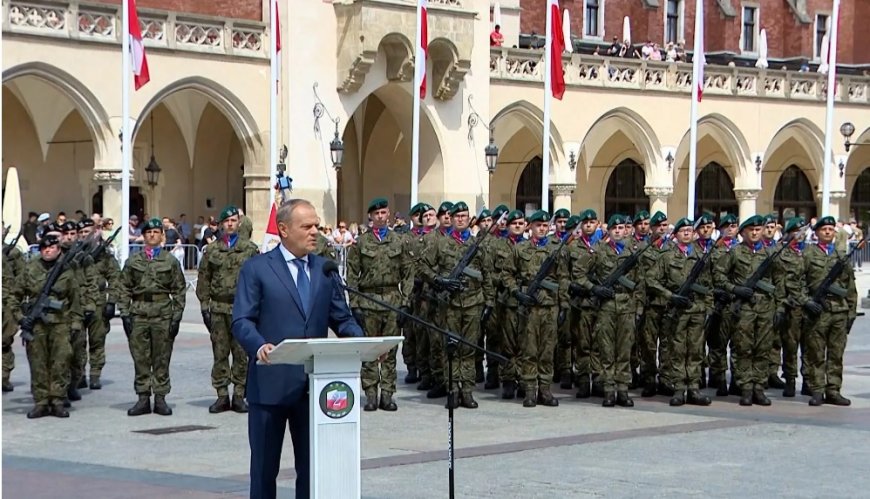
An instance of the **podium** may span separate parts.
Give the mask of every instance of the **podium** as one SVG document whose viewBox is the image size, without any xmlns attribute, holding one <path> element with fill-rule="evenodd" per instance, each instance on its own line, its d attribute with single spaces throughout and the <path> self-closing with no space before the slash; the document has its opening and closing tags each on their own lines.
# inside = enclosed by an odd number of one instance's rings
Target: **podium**
<svg viewBox="0 0 870 499">
<path fill-rule="evenodd" d="M 360 380 L 361 362 L 373 361 L 401 343 L 403 336 L 385 337 L 319 338 L 283 340 L 269 355 L 272 364 L 302 364 L 309 376 L 310 454 L 310 482 L 312 498 L 359 498 L 361 493 L 360 442 L 360 421 L 361 391 Z"/>
</svg>

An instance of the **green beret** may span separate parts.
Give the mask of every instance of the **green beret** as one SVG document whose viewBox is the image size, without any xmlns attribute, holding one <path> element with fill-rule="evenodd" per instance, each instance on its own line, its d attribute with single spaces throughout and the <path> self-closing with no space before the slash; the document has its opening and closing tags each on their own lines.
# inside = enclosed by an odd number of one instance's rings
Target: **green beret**
<svg viewBox="0 0 870 499">
<path fill-rule="evenodd" d="M 93 220 L 91 219 L 84 219 L 77 223 L 77 230 L 81 230 L 87 227 L 93 227 L 95 224 Z"/>
<path fill-rule="evenodd" d="M 540 222 L 549 222 L 550 217 L 547 211 L 542 210 L 538 210 L 530 216 L 527 220 L 529 223 Z"/>
<path fill-rule="evenodd" d="M 478 216 L 478 220 L 484 219 L 487 218 L 491 218 L 492 216 L 491 212 L 487 209 L 483 209 Z"/>
<path fill-rule="evenodd" d="M 587 209 L 580 213 L 580 218 L 581 222 L 591 220 L 597 220 L 598 218 L 597 214 L 594 210 L 590 209 Z"/>
<path fill-rule="evenodd" d="M 616 225 L 624 224 L 627 218 L 630 222 L 630 217 L 624 217 L 620 214 L 612 214 L 608 221 L 608 228 L 611 228 Z"/>
<path fill-rule="evenodd" d="M 238 208 L 232 205 L 227 205 L 220 213 L 218 219 L 219 222 L 222 222 L 227 219 L 235 215 L 240 215 Z"/>
<path fill-rule="evenodd" d="M 380 197 L 372 200 L 368 207 L 367 214 L 380 209 L 387 208 L 389 205 L 387 199 Z"/>
<path fill-rule="evenodd" d="M 499 218 L 503 215 L 501 214 L 507 213 L 511 211 L 506 205 L 502 204 L 496 207 L 492 212 L 492 213 L 493 218 Z"/>
<path fill-rule="evenodd" d="M 420 203 L 418 214 L 422 215 L 429 211 L 433 211 L 436 209 L 431 205 L 430 204 L 423 202 L 425 203 Z"/>
<path fill-rule="evenodd" d="M 446 201 L 442 202 L 437 211 L 437 215 L 440 216 L 445 213 L 450 213 L 453 207 L 453 203 L 449 201 Z"/>
<path fill-rule="evenodd" d="M 420 213 L 420 211 L 424 203 L 417 203 L 411 207 L 408 213 L 408 215 L 412 217 L 415 216 Z"/>
<path fill-rule="evenodd" d="M 778 219 L 778 215 L 776 214 L 770 214 L 764 217 L 764 225 L 767 225 L 772 223 L 774 224 L 776 223 Z"/>
<path fill-rule="evenodd" d="M 687 226 L 692 227 L 693 225 L 693 221 L 686 217 L 682 217 L 684 218 L 679 219 L 674 226 L 674 232 L 678 231 L 682 228 Z"/>
<path fill-rule="evenodd" d="M 575 215 L 569 217 L 566 223 L 566 227 L 565 227 L 567 231 L 572 231 L 580 224 L 582 220 L 581 220 L 580 216 Z"/>
<path fill-rule="evenodd" d="M 759 227 L 764 225 L 764 218 L 759 215 L 753 215 L 744 221 L 739 227 L 739 231 L 743 231 L 745 228 L 754 227 Z"/>
<path fill-rule="evenodd" d="M 789 219 L 786 223 L 784 230 L 786 234 L 794 230 L 799 228 L 805 224 L 805 218 L 798 216 Z"/>
<path fill-rule="evenodd" d="M 836 222 L 833 216 L 826 216 L 819 218 L 817 222 L 813 228 L 813 230 L 817 230 L 824 226 L 836 226 Z"/>
<path fill-rule="evenodd" d="M 450 212 L 451 216 L 461 212 L 468 212 L 469 208 L 467 204 L 463 201 L 458 201 L 460 202 L 455 203 L 450 210 Z"/>
<path fill-rule="evenodd" d="M 654 214 L 653 214 L 650 220 L 651 225 L 658 225 L 666 221 L 667 221 L 667 215 L 660 211 L 658 211 Z"/>
<path fill-rule="evenodd" d="M 163 226 L 162 221 L 158 218 L 152 218 L 143 225 L 142 230 L 143 233 L 149 230 L 158 229 L 162 232 L 163 230 Z"/>
<path fill-rule="evenodd" d="M 696 227 L 703 225 L 715 223 L 714 214 L 707 212 L 705 212 L 697 218 L 695 222 Z"/>
<path fill-rule="evenodd" d="M 510 223 L 517 220 L 524 219 L 525 217 L 524 213 L 522 211 L 518 210 L 513 210 L 508 214 L 507 218 L 507 222 Z"/>
<path fill-rule="evenodd" d="M 738 223 L 738 220 L 736 216 L 731 214 L 726 214 L 721 217 L 717 228 L 721 228 L 729 225 Z M 758 224 L 763 226 L 763 222 Z M 741 225 L 740 230 L 744 229 Z M 761 217 L 758 217 L 762 222 Z"/>
<path fill-rule="evenodd" d="M 636 214 L 634 218 L 633 223 L 636 224 L 644 220 L 646 220 L 650 219 L 650 215 L 648 211 L 645 210 L 641 210 Z"/>
<path fill-rule="evenodd" d="M 569 218 L 571 215 L 569 210 L 563 208 L 556 211 L 553 216 L 556 219 L 565 218 Z"/>
</svg>

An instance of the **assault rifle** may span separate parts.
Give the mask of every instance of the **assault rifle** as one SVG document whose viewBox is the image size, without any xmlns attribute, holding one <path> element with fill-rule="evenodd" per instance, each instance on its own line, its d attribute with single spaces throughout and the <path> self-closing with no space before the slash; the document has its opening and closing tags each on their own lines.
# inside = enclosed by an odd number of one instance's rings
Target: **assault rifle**
<svg viewBox="0 0 870 499">
<path fill-rule="evenodd" d="M 846 298 L 848 291 L 835 283 L 845 269 L 847 262 L 849 262 L 855 252 L 866 244 L 870 235 L 870 231 L 868 231 L 864 238 L 860 241 L 844 256 L 836 261 L 810 299 L 822 306 L 830 294 L 840 298 Z"/>
<path fill-rule="evenodd" d="M 711 291 L 707 288 L 698 284 L 697 283 L 712 252 L 710 249 L 704 254 L 702 258 L 696 261 L 686 279 L 674 294 L 686 297 L 691 301 L 692 295 L 696 293 L 706 295 Z M 663 323 L 668 324 L 664 329 L 665 333 L 670 333 L 670 328 L 676 325 L 676 321 L 680 314 L 679 308 L 673 305 L 669 305 L 663 319 Z"/>
<path fill-rule="evenodd" d="M 652 246 L 651 244 L 646 244 L 639 250 L 634 252 L 603 280 L 600 282 L 600 286 L 612 289 L 617 283 L 629 290 L 633 290 L 636 286 L 636 284 L 625 275 L 632 270 L 636 266 L 644 252 Z"/>
<path fill-rule="evenodd" d="M 123 227 L 119 226 L 110 236 L 110 237 L 104 240 L 101 240 L 99 244 L 90 252 L 90 256 L 95 260 L 97 260 L 105 254 L 105 250 L 109 247 L 116 238 Z"/>
<path fill-rule="evenodd" d="M 449 274 L 443 279 L 444 285 L 442 285 L 443 291 L 450 293 L 462 290 L 461 276 L 465 275 L 477 280 L 482 280 L 482 275 L 480 271 L 471 267 L 470 264 L 479 250 L 480 246 L 489 234 L 497 230 L 498 224 L 507 217 L 507 213 L 502 215 L 481 237 L 475 238 L 474 242 L 468 248 Z M 447 301 L 445 296 L 441 301 Z"/>
<path fill-rule="evenodd" d="M 15 248 L 19 240 L 22 236 L 23 232 L 23 227 L 13 240 L 3 249 L 3 253 L 4 257 L 8 257 L 11 252 L 13 248 Z M 4 229 L 4 240 L 11 226 L 6 226 Z"/>
<path fill-rule="evenodd" d="M 557 249 L 549 254 L 542 264 L 534 277 L 529 283 L 524 294 L 533 302 L 537 303 L 537 295 L 541 288 L 554 292 L 558 292 L 558 283 L 546 279 L 550 274 L 565 245 L 571 242 L 574 238 L 579 236 L 581 232 L 581 228 L 580 225 L 571 233 L 569 237 L 562 239 Z"/>
</svg>

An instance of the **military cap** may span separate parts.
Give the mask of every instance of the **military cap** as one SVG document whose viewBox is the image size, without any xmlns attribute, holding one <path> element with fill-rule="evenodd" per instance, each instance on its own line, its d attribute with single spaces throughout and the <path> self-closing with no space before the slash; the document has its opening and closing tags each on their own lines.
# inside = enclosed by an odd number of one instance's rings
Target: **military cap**
<svg viewBox="0 0 870 499">
<path fill-rule="evenodd" d="M 518 210 L 513 210 L 508 214 L 507 218 L 507 222 L 510 223 L 514 221 L 524 219 L 525 217 L 524 213 L 522 211 Z"/>
<path fill-rule="evenodd" d="M 704 212 L 697 218 L 695 222 L 696 226 L 704 225 L 709 224 L 715 223 L 714 215 L 708 212 Z"/>
<path fill-rule="evenodd" d="M 58 237 L 54 235 L 45 235 L 39 242 L 39 249 L 43 249 L 61 243 Z"/>
<path fill-rule="evenodd" d="M 478 220 L 481 220 L 487 218 L 491 218 L 492 216 L 491 212 L 487 209 L 483 209 L 478 216 Z"/>
<path fill-rule="evenodd" d="M 729 225 L 738 223 L 738 219 L 735 215 L 727 213 L 721 217 L 717 228 L 721 228 Z M 759 216 L 759 221 L 760 221 L 759 225 L 763 225 L 764 220 Z M 742 232 L 743 227 L 741 224 L 740 229 Z"/>
<path fill-rule="evenodd" d="M 836 226 L 836 222 L 833 216 L 826 216 L 818 219 L 817 222 L 813 228 L 813 230 L 817 230 L 824 226 Z"/>
<path fill-rule="evenodd" d="M 550 218 L 548 212 L 543 210 L 538 210 L 526 219 L 529 223 L 540 222 L 548 222 Z"/>
<path fill-rule="evenodd" d="M 778 215 L 776 214 L 768 214 L 768 215 L 764 217 L 764 225 L 767 225 L 772 223 L 774 224 L 776 223 L 778 219 Z"/>
<path fill-rule="evenodd" d="M 157 229 L 163 232 L 163 224 L 159 218 L 151 218 L 143 225 L 142 230 L 143 233 L 149 230 Z"/>
<path fill-rule="evenodd" d="M 594 210 L 590 209 L 587 209 L 582 212 L 579 215 L 581 222 L 591 220 L 596 220 L 598 219 L 597 214 Z"/>
<path fill-rule="evenodd" d="M 62 231 L 61 225 L 60 225 L 55 222 L 49 222 L 51 223 L 47 224 L 45 234 L 51 233 L 61 233 Z"/>
<path fill-rule="evenodd" d="M 581 220 L 580 216 L 574 215 L 569 217 L 566 223 L 565 227 L 567 231 L 573 231 L 580 224 L 582 220 Z"/>
<path fill-rule="evenodd" d="M 502 204 L 499 204 L 492 212 L 493 219 L 494 218 L 500 218 L 503 213 L 508 213 L 511 211 L 506 205 Z"/>
<path fill-rule="evenodd" d="M 569 210 L 563 208 L 558 210 L 554 213 L 553 218 L 557 219 L 564 218 L 568 219 L 571 215 Z"/>
<path fill-rule="evenodd" d="M 627 219 L 630 223 L 630 217 L 623 217 L 623 215 L 617 213 L 617 214 L 612 214 L 608 221 L 608 228 L 611 228 L 616 225 L 625 224 Z"/>
<path fill-rule="evenodd" d="M 421 212 L 421 208 L 425 204 L 421 202 L 422 203 L 418 203 L 411 207 L 408 213 L 412 217 L 417 215 Z"/>
<path fill-rule="evenodd" d="M 427 203 L 421 203 L 421 205 L 419 213 L 420 215 L 424 214 L 429 211 L 434 211 L 435 209 L 433 206 Z"/>
<path fill-rule="evenodd" d="M 464 212 L 468 212 L 469 208 L 467 204 L 463 201 L 458 201 L 460 202 L 455 203 L 450 210 L 450 215 L 452 216 L 458 213 Z"/>
<path fill-rule="evenodd" d="M 379 197 L 374 199 L 370 202 L 368 206 L 367 213 L 381 209 L 389 207 L 388 200 L 382 197 Z"/>
<path fill-rule="evenodd" d="M 453 207 L 453 203 L 449 201 L 446 201 L 442 202 L 437 211 L 437 215 L 439 216 L 445 213 L 450 213 Z"/>
<path fill-rule="evenodd" d="M 654 213 L 650 219 L 650 224 L 653 225 L 658 225 L 666 221 L 667 221 L 667 215 L 661 211 L 658 211 Z"/>
<path fill-rule="evenodd" d="M 81 230 L 87 227 L 93 227 L 95 224 L 93 220 L 91 219 L 84 219 L 77 223 L 77 230 Z"/>
<path fill-rule="evenodd" d="M 218 219 L 219 222 L 222 222 L 229 218 L 233 216 L 240 215 L 239 209 L 232 205 L 227 205 L 220 213 Z"/>
<path fill-rule="evenodd" d="M 805 222 L 805 218 L 798 216 L 789 219 L 786 223 L 783 231 L 787 234 L 793 230 L 800 228 Z"/>
<path fill-rule="evenodd" d="M 69 220 L 60 225 L 59 230 L 63 232 L 73 231 L 77 231 L 76 222 Z"/>
<path fill-rule="evenodd" d="M 764 218 L 759 215 L 753 215 L 744 221 L 739 227 L 739 231 L 743 231 L 745 228 L 752 227 L 758 227 L 764 225 Z"/>
<path fill-rule="evenodd" d="M 636 224 L 644 220 L 646 220 L 650 219 L 650 215 L 648 211 L 646 210 L 640 210 L 635 216 L 632 223 Z"/>
<path fill-rule="evenodd" d="M 686 226 L 691 227 L 693 226 L 693 221 L 686 217 L 683 217 L 676 222 L 674 226 L 674 230 L 675 232 Z"/>
</svg>

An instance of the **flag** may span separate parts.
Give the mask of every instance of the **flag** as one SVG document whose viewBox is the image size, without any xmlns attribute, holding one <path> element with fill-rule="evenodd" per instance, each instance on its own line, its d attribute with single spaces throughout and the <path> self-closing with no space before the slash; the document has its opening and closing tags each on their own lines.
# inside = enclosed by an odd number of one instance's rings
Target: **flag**
<svg viewBox="0 0 870 499">
<path fill-rule="evenodd" d="M 348 395 L 347 391 L 341 390 L 332 390 L 327 393 L 326 402 L 327 410 L 332 411 L 342 411 L 348 407 Z"/>
<path fill-rule="evenodd" d="M 261 253 L 265 253 L 275 248 L 280 243 L 280 239 L 277 224 L 277 203 L 273 202 L 270 212 L 267 226 L 263 242 L 261 246 Z"/>
<path fill-rule="evenodd" d="M 277 0 L 271 0 L 274 2 L 275 24 L 276 29 L 275 36 L 276 49 L 275 58 L 275 65 L 277 66 L 276 77 L 277 75 L 276 82 L 280 80 L 281 66 L 280 52 L 281 50 L 281 40 L 280 17 L 278 8 L 278 4 Z M 276 93 L 280 92 L 280 88 L 276 88 Z"/>
<path fill-rule="evenodd" d="M 136 8 L 135 0 L 127 0 L 129 12 L 128 21 L 128 34 L 130 38 L 130 46 L 132 62 L 132 68 L 134 75 L 134 86 L 137 91 L 148 82 L 150 78 L 148 66 Z"/>
<path fill-rule="evenodd" d="M 704 68 L 706 61 L 704 50 L 704 21 L 703 0 L 697 0 L 696 5 L 695 32 L 695 38 L 693 60 L 693 81 L 697 89 L 697 101 L 702 102 L 704 83 Z"/>
<path fill-rule="evenodd" d="M 562 63 L 562 55 L 565 50 L 565 43 L 563 31 L 561 28 L 561 18 L 558 0 L 548 0 L 549 14 L 551 21 L 548 25 L 551 32 L 547 34 L 549 40 L 551 44 L 549 67 L 551 74 L 551 88 L 553 97 L 560 100 L 562 99 L 565 91 L 564 73 Z"/>
<path fill-rule="evenodd" d="M 415 59 L 415 64 L 420 64 L 420 85 L 419 90 L 421 99 L 425 99 L 426 93 L 426 63 L 428 56 L 428 19 L 427 21 L 428 0 L 419 0 L 418 8 L 420 15 L 418 22 L 420 26 L 420 38 L 417 43 L 417 47 Z"/>
</svg>

